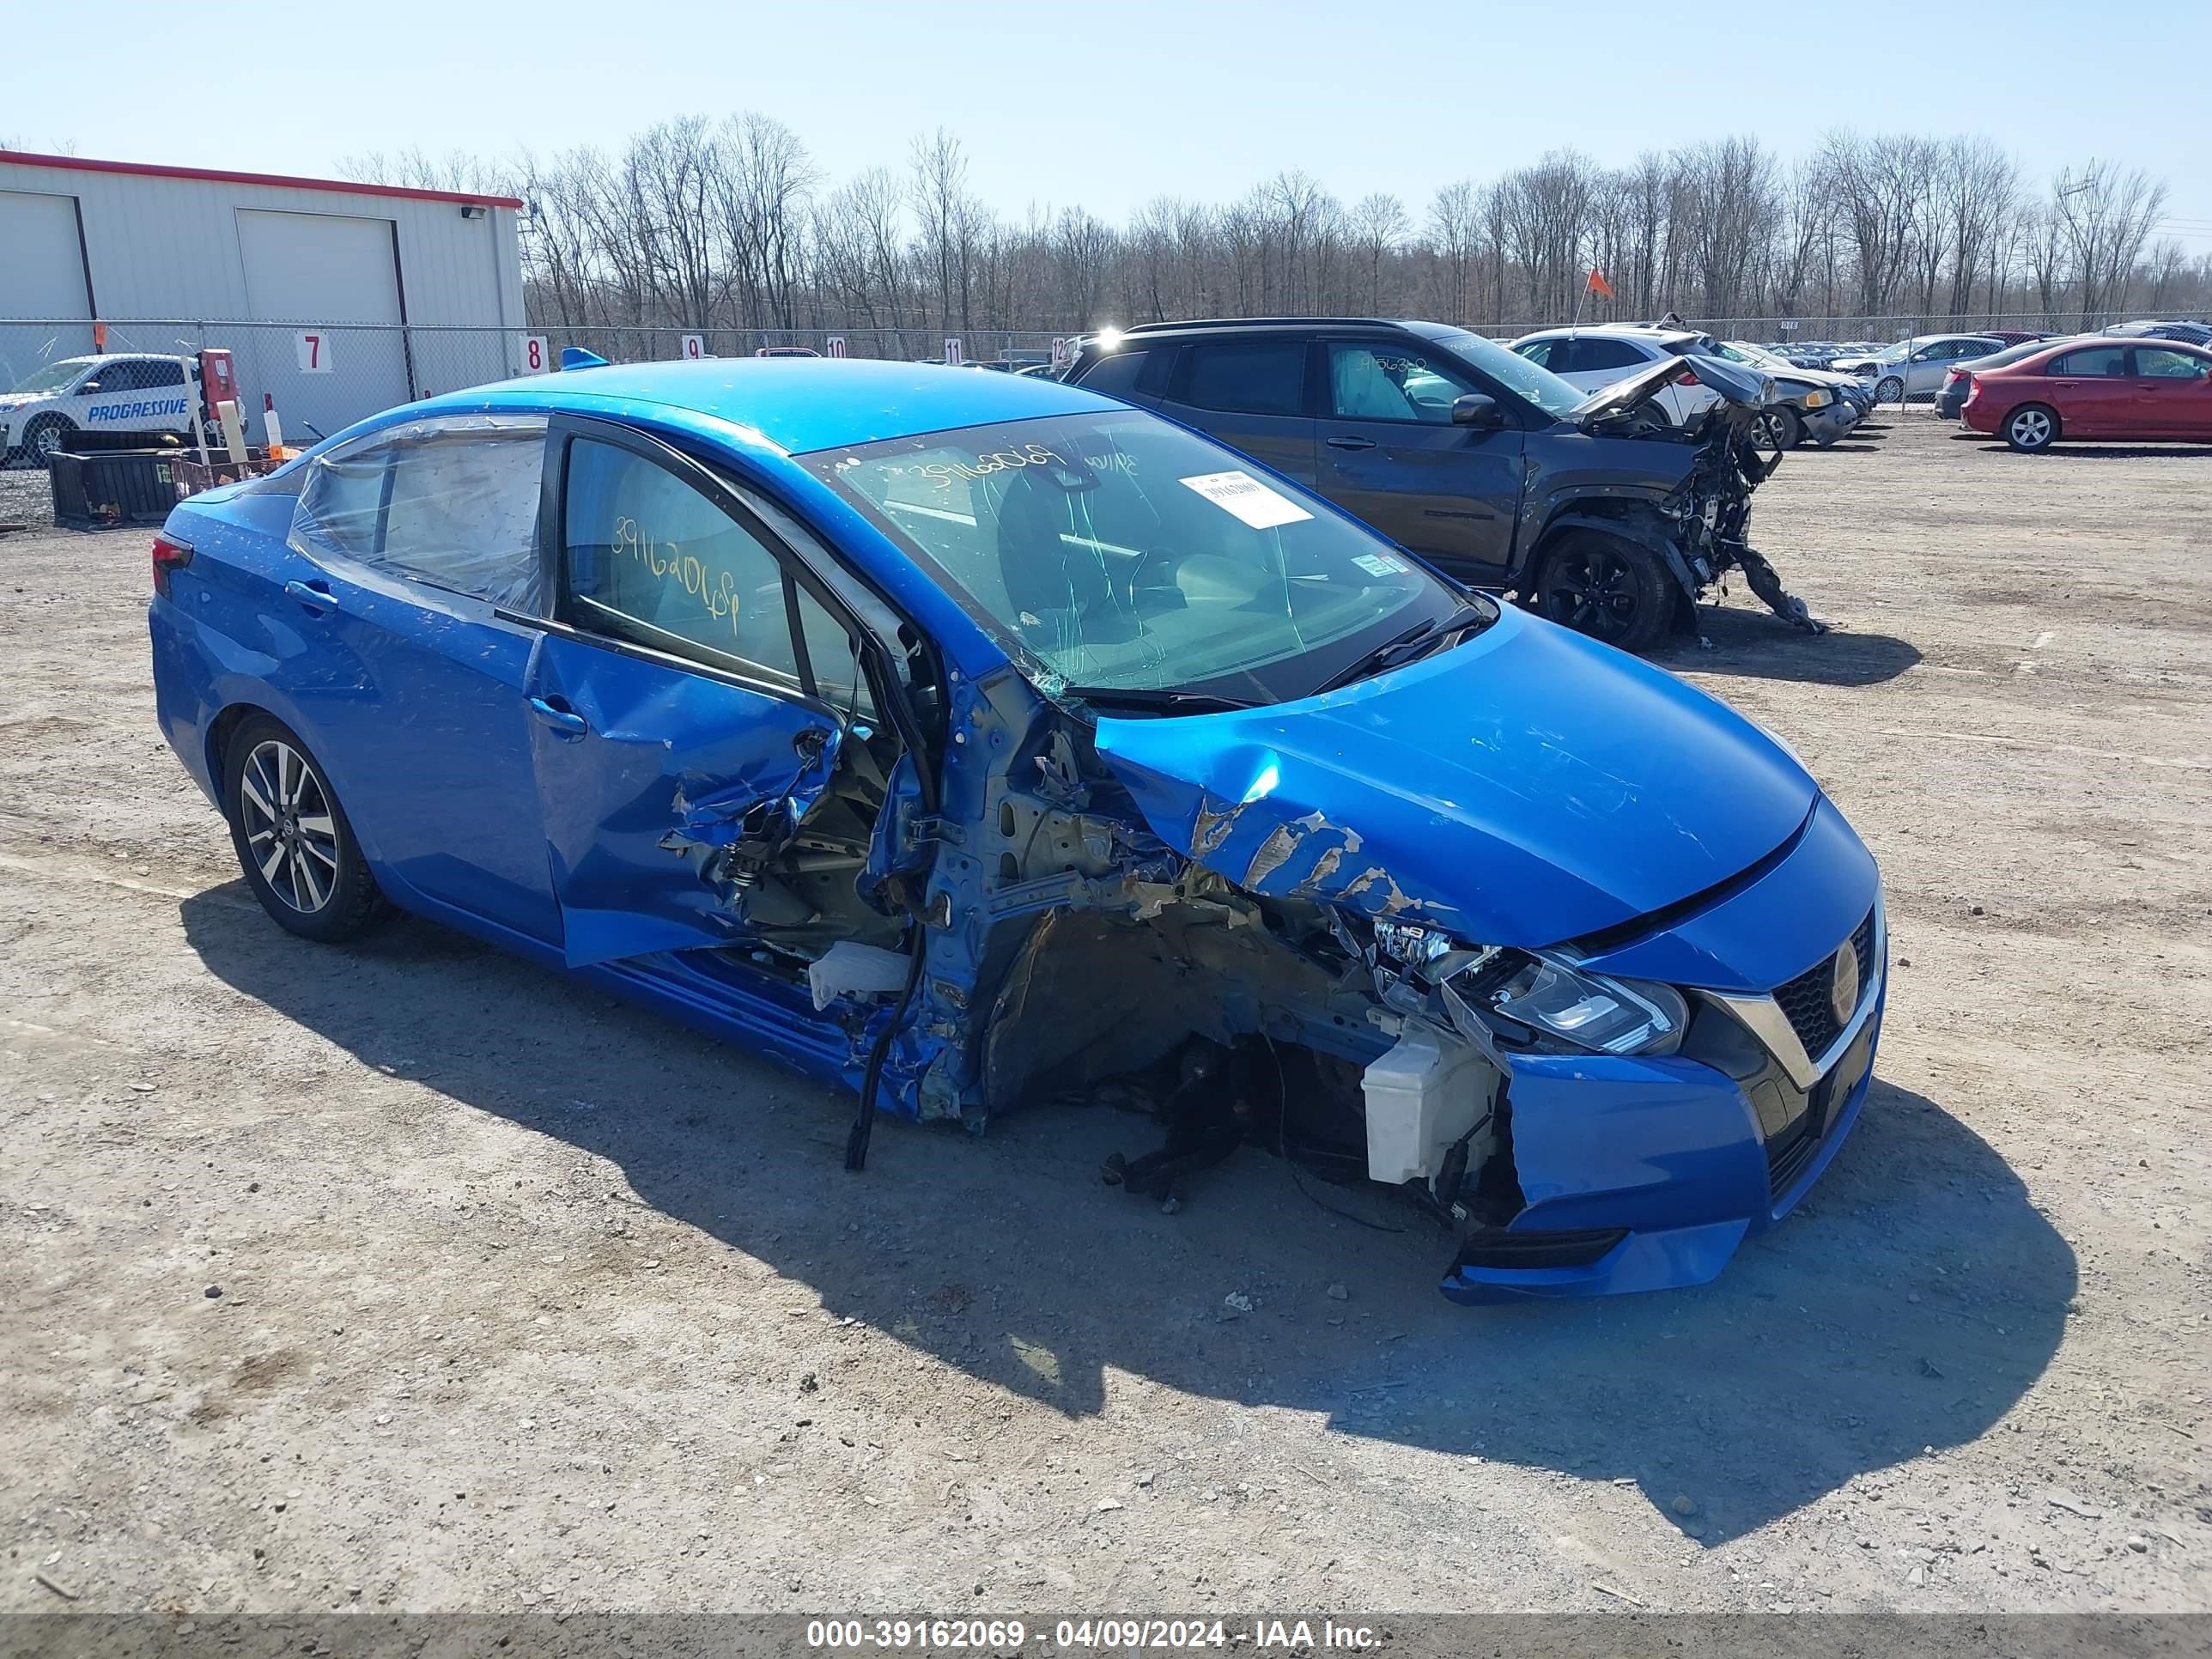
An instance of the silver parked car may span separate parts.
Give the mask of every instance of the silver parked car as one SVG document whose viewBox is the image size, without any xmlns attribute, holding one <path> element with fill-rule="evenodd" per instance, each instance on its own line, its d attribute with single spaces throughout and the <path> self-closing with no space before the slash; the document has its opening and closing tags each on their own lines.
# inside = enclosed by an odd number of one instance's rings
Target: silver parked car
<svg viewBox="0 0 2212 1659">
<path fill-rule="evenodd" d="M 1851 374 L 1873 386 L 1875 404 L 1903 403 L 1911 398 L 1935 398 L 1953 363 L 1990 355 L 2006 349 L 2006 342 L 1981 334 L 1917 336 L 1865 356 L 1839 358 L 1831 366 L 1834 371 Z"/>
</svg>

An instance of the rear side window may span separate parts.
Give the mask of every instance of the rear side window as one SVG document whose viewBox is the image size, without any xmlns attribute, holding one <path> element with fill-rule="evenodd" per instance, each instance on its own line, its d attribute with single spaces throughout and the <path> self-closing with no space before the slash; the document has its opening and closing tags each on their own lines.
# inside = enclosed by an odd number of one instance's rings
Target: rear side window
<svg viewBox="0 0 2212 1659">
<path fill-rule="evenodd" d="M 2059 376 L 2124 376 L 2127 373 L 2125 346 L 2113 345 L 2083 349 L 2064 354 L 2051 363 L 2049 373 Z"/>
<path fill-rule="evenodd" d="M 2135 348 L 2136 374 L 2138 378 L 2171 379 L 2184 380 L 2206 377 L 2209 367 L 2207 360 L 2166 347 L 2139 347 Z"/>
<path fill-rule="evenodd" d="M 1138 380 L 1151 356 L 1146 349 L 1123 350 L 1098 359 L 1083 376 L 1079 383 L 1085 389 L 1118 398 L 1127 398 L 1136 391 Z"/>
<path fill-rule="evenodd" d="M 1548 367 L 1554 374 L 1601 373 L 1624 371 L 1642 366 L 1647 360 L 1644 352 L 1627 342 L 1595 337 L 1583 337 L 1553 341 Z"/>
<path fill-rule="evenodd" d="M 536 532 L 544 460 L 543 435 L 457 436 L 402 446 L 393 453 L 380 561 L 392 569 L 441 587 L 518 610 L 537 611 L 540 598 Z"/>
<path fill-rule="evenodd" d="M 331 553 L 407 579 L 519 611 L 543 614 L 537 532 L 546 423 L 538 416 L 475 416 L 418 422 L 313 461 L 301 486 L 289 542 L 309 556 Z"/>
<path fill-rule="evenodd" d="M 1606 372 L 1631 369 L 1643 366 L 1648 360 L 1646 353 L 1626 341 L 1586 337 L 1575 343 L 1577 372 Z"/>
<path fill-rule="evenodd" d="M 1179 368 L 1181 392 L 1176 400 L 1196 408 L 1225 412 L 1293 416 L 1304 414 L 1306 345 L 1299 341 L 1204 343 L 1186 347 Z"/>
</svg>

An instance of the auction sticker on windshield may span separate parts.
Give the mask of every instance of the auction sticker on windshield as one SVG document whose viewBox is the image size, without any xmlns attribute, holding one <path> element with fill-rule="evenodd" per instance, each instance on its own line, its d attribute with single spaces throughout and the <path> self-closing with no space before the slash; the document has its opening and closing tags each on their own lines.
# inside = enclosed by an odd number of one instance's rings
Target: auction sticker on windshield
<svg viewBox="0 0 2212 1659">
<path fill-rule="evenodd" d="M 1182 477 L 1181 483 L 1255 529 L 1265 529 L 1310 519 L 1314 515 L 1249 474 L 1238 470 Z"/>
</svg>

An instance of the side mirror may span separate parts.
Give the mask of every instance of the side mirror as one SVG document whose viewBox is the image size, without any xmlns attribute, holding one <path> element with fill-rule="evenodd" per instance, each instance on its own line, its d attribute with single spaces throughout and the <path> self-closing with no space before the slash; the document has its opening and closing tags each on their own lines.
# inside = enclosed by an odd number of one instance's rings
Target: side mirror
<svg viewBox="0 0 2212 1659">
<path fill-rule="evenodd" d="M 1498 429 L 1504 424 L 1504 412 L 1495 399 L 1486 394 L 1471 393 L 1458 397 L 1451 406 L 1450 417 L 1452 424 L 1480 432 Z"/>
<path fill-rule="evenodd" d="M 101 389 L 100 384 L 96 379 L 81 383 L 73 395 L 77 396 L 87 396 L 99 392 Z"/>
</svg>

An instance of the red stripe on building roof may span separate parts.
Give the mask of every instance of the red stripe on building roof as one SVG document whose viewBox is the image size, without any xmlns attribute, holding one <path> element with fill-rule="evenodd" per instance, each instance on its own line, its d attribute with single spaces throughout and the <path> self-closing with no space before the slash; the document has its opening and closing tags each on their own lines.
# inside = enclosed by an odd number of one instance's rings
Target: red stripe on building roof
<svg viewBox="0 0 2212 1659">
<path fill-rule="evenodd" d="M 520 210 L 525 205 L 518 198 L 253 173 L 100 160 L 0 149 L 0 162 L 71 171 L 171 178 L 306 190 L 348 194 L 476 204 Z"/>
</svg>

